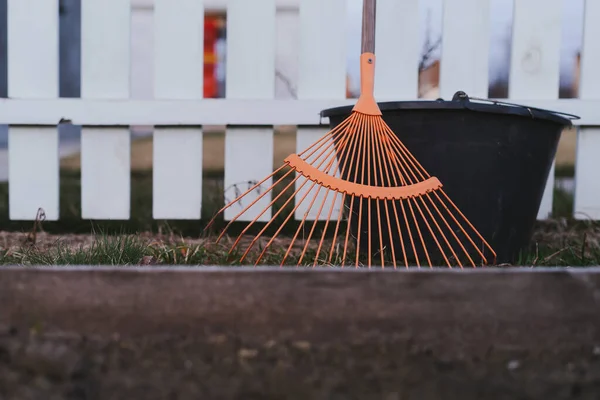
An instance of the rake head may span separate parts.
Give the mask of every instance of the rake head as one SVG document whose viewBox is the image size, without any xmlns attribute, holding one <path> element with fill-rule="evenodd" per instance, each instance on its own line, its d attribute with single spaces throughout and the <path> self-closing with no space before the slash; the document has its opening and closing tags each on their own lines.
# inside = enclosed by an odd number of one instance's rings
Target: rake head
<svg viewBox="0 0 600 400">
<path fill-rule="evenodd" d="M 281 260 L 281 265 L 285 264 L 295 246 L 298 248 L 297 266 L 306 263 L 318 264 L 365 265 L 371 267 L 375 261 L 382 265 L 418 265 L 475 266 L 488 263 L 487 250 L 495 258 L 495 252 L 444 192 L 440 181 L 435 177 L 430 176 L 387 125 L 377 110 L 362 110 L 359 102 L 349 117 L 302 152 L 288 156 L 277 170 L 221 209 L 209 224 L 226 209 L 241 202 L 267 181 L 276 180 L 257 195 L 230 221 L 217 239 L 221 240 L 232 223 L 251 213 L 254 217 L 241 232 L 231 247 L 230 254 L 239 246 L 242 238 L 249 230 L 272 207 L 274 214 L 258 233 L 254 234 L 239 261 L 247 259 L 252 248 L 258 244 L 262 249 L 254 261 L 256 266 L 270 249 L 277 252 L 280 245 L 276 240 L 284 230 L 293 235 Z M 257 205 L 268 194 L 272 199 L 269 204 L 259 209 Z M 268 230 L 276 230 L 270 237 L 265 237 Z M 298 224 L 294 217 L 303 215 Z M 314 221 L 307 220 L 312 212 Z"/>
</svg>

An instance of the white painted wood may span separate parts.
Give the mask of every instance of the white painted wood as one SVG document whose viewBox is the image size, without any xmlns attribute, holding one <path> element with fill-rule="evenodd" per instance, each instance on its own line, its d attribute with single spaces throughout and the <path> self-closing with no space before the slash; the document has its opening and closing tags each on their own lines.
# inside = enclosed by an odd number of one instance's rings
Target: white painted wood
<svg viewBox="0 0 600 400">
<path fill-rule="evenodd" d="M 115 0 L 89 1 L 82 2 L 82 49 L 81 94 L 84 99 L 128 99 L 130 94 L 130 1 Z M 82 217 L 88 219 L 128 219 L 130 214 L 130 134 L 128 128 L 98 128 L 84 127 L 82 131 L 81 148 L 81 175 Z"/>
<path fill-rule="evenodd" d="M 260 2 L 248 2 L 244 0 L 231 0 L 228 7 L 227 20 L 227 79 L 226 97 L 234 99 L 270 99 L 274 98 L 275 75 L 274 71 L 275 59 L 275 5 L 274 0 L 264 0 Z"/>
<path fill-rule="evenodd" d="M 130 95 L 130 6 L 129 1 L 117 0 L 88 0 L 81 3 L 81 40 L 82 44 L 81 65 L 81 97 L 88 99 L 127 99 Z"/>
<path fill-rule="evenodd" d="M 58 0 L 8 0 L 7 28 L 8 38 L 8 89 L 10 98 L 42 99 L 57 98 L 58 92 Z"/>
<path fill-rule="evenodd" d="M 379 101 L 397 101 L 405 99 L 415 99 L 418 95 L 418 69 L 421 50 L 420 41 L 414 39 L 419 37 L 419 0 L 378 0 L 376 10 L 377 14 L 375 44 L 376 63 L 375 68 L 375 98 Z"/>
<path fill-rule="evenodd" d="M 590 220 L 600 220 L 600 183 L 598 179 L 599 162 L 598 153 L 600 149 L 600 128 L 581 128 L 578 134 L 576 152 L 574 206 L 573 215 L 575 219 Z"/>
<path fill-rule="evenodd" d="M 531 99 L 558 99 L 559 89 L 560 47 L 561 39 L 561 20 L 562 0 L 519 0 L 514 5 L 513 42 L 511 57 L 509 91 L 510 98 Z M 546 219 L 550 217 L 552 211 L 555 163 L 553 162 L 538 214 L 538 219 Z"/>
<path fill-rule="evenodd" d="M 8 97 L 18 99 L 55 99 L 58 95 L 58 0 L 8 0 Z M 9 219 L 14 220 L 35 220 L 39 208 L 43 208 L 47 220 L 57 220 L 59 216 L 59 171 L 58 132 L 56 127 L 9 127 L 8 157 L 9 203 Z M 8 124 L 16 122 L 8 120 Z"/>
<path fill-rule="evenodd" d="M 225 201 L 229 203 L 272 173 L 273 169 L 273 153 L 274 145 L 272 128 L 237 128 L 233 127 L 226 130 L 225 143 L 225 170 L 224 177 Z M 237 220 L 242 221 L 250 221 L 262 214 L 257 221 L 267 221 L 271 218 L 272 210 L 269 205 L 274 197 L 270 191 L 260 199 L 249 209 L 242 214 Z M 240 213 L 274 183 L 273 179 L 268 179 L 258 188 L 249 193 L 236 204 L 225 211 L 224 219 L 230 220 Z M 265 159 L 256 160 L 260 157 Z"/>
<path fill-rule="evenodd" d="M 600 2 L 592 0 L 585 0 L 584 21 L 581 62 L 580 73 L 579 98 L 583 100 L 600 100 L 600 78 L 597 73 L 600 68 L 600 48 L 598 45 L 598 39 L 600 36 L 600 25 L 598 22 L 600 18 Z M 595 123 L 595 125 L 600 125 L 600 123 Z"/>
<path fill-rule="evenodd" d="M 225 12 L 229 3 L 236 0 L 204 0 L 205 8 L 207 11 L 218 12 Z M 137 11 L 151 11 L 155 8 L 153 0 L 131 0 L 132 10 Z M 299 6 L 299 0 L 276 0 L 276 5 L 278 10 L 286 11 L 287 10 L 297 10 Z"/>
<path fill-rule="evenodd" d="M 276 16 L 276 54 L 275 63 L 276 71 L 275 94 L 275 99 L 294 99 L 297 95 L 298 63 L 297 59 L 299 50 L 299 14 L 298 10 L 285 12 L 279 10 Z"/>
<path fill-rule="evenodd" d="M 155 77 L 154 81 L 155 99 L 178 99 L 197 100 L 203 98 L 203 39 L 204 9 L 202 0 L 155 0 Z M 202 160 L 203 142 L 202 129 L 193 127 L 185 128 L 157 127 L 154 132 L 153 143 L 153 218 L 158 219 L 199 219 L 201 215 L 202 193 Z"/>
<path fill-rule="evenodd" d="M 600 127 L 581 127 L 578 133 L 576 156 L 575 189 L 574 198 L 574 217 L 578 219 L 587 219 L 600 220 L 600 182 L 597 172 L 600 168 L 598 153 L 600 149 Z M 600 70 L 600 48 L 597 41 L 600 36 L 600 25 L 598 21 L 600 17 L 600 2 L 592 0 L 585 0 L 584 25 L 580 80 L 580 98 L 587 100 L 600 100 L 600 80 L 596 72 Z"/>
<path fill-rule="evenodd" d="M 130 137 L 127 131 L 121 128 L 85 128 L 85 134 L 82 134 L 81 142 L 82 152 L 81 162 L 82 202 L 82 217 L 88 219 L 109 220 L 128 219 L 130 214 Z"/>
<path fill-rule="evenodd" d="M 344 100 L 346 96 L 346 57 L 347 53 L 346 36 L 347 29 L 346 18 L 346 9 L 347 5 L 345 0 L 332 0 L 325 2 L 318 0 L 302 0 L 300 6 L 300 41 L 298 98 L 303 100 L 308 99 L 337 99 Z M 326 192 L 322 189 L 318 194 L 313 207 L 308 210 L 312 198 L 317 192 L 315 186 L 315 191 L 308 194 L 305 199 L 298 207 L 295 212 L 295 218 L 301 220 L 308 211 L 307 220 L 315 220 Z M 302 151 L 324 135 L 330 127 L 319 129 L 299 127 L 297 131 L 297 153 Z M 295 198 L 296 202 L 300 201 L 311 185 L 307 184 L 297 194 Z M 338 195 L 334 208 L 339 209 L 342 197 Z M 296 183 L 296 189 L 300 188 L 305 179 L 299 179 Z M 328 196 L 326 207 L 328 209 L 334 196 Z M 319 220 L 327 218 L 328 213 L 321 212 Z M 388 50 L 383 50 L 385 64 L 385 55 Z"/>
<path fill-rule="evenodd" d="M 297 100 L 206 99 L 200 102 L 187 100 L 135 100 L 131 101 L 79 99 L 62 98 L 57 100 L 22 100 L 0 99 L 0 124 L 56 125 L 62 117 L 74 123 L 92 126 L 105 125 L 166 125 L 170 126 L 209 125 L 299 125 L 316 126 L 328 123 L 328 118 L 320 118 L 320 111 L 341 106 L 353 106 L 357 99 Z M 575 125 L 591 126 L 600 125 L 600 100 L 556 99 L 543 100 L 511 99 L 514 103 L 578 115 L 582 119 L 573 121 Z M 497 99 L 503 102 L 507 99 Z"/>
<path fill-rule="evenodd" d="M 300 0 L 300 29 L 298 85 L 298 99 L 346 99 L 346 59 L 347 51 L 346 36 L 347 32 L 346 11 L 347 5 L 345 0 Z"/>
<path fill-rule="evenodd" d="M 154 36 L 155 46 L 154 59 L 155 77 L 154 86 L 156 99 L 195 100 L 203 98 L 204 34 L 204 13 L 203 0 L 154 0 L 155 4 L 154 22 L 155 26 Z"/>
<path fill-rule="evenodd" d="M 264 0 L 260 2 L 249 2 L 245 0 L 231 0 L 228 5 L 227 24 L 227 46 L 226 97 L 233 99 L 273 99 L 275 94 L 275 0 Z M 273 172 L 273 127 L 266 128 L 227 128 L 225 136 L 225 173 L 224 180 L 225 188 L 242 185 L 249 181 L 260 181 Z M 270 204 L 272 197 L 270 193 L 261 198 L 255 205 L 239 217 L 240 222 L 254 220 Z M 254 190 L 239 202 L 225 211 L 224 219 L 228 220 L 239 214 L 244 207 L 260 195 Z M 270 208 L 259 217 L 259 221 L 268 221 L 272 214 Z M 237 196 L 230 196 L 229 201 L 234 200 Z"/>
<path fill-rule="evenodd" d="M 155 39 L 154 35 L 155 17 L 154 12 L 136 12 L 132 10 L 131 17 L 131 33 L 130 44 L 131 52 L 130 57 L 131 61 L 130 70 L 130 99 L 150 100 L 154 98 L 154 72 L 155 66 L 153 61 L 155 57 Z"/>
<path fill-rule="evenodd" d="M 196 128 L 156 128 L 154 132 L 153 145 L 153 218 L 158 219 L 199 219 L 201 215 L 202 193 L 202 159 L 203 139 L 201 130 Z"/>
<path fill-rule="evenodd" d="M 440 67 L 440 97 L 450 100 L 456 91 L 463 91 L 474 97 L 488 97 L 489 71 L 490 13 L 490 0 L 444 0 L 443 5 L 443 42 Z"/>
<path fill-rule="evenodd" d="M 56 128 L 38 127 L 29 128 L 19 127 L 9 127 L 8 138 L 8 171 L 9 193 L 9 216 L 11 220 L 35 220 L 39 208 L 43 208 L 47 220 L 59 220 L 59 169 L 58 138 Z"/>
</svg>

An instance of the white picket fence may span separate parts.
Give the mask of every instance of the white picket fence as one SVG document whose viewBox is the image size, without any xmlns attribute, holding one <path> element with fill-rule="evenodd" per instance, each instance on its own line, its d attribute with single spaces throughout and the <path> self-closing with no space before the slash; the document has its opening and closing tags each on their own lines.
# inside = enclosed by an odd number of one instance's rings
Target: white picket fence
<svg viewBox="0 0 600 400">
<path fill-rule="evenodd" d="M 64 119 L 83 126 L 81 143 L 82 217 L 88 219 L 128 219 L 130 215 L 130 125 L 154 125 L 153 146 L 153 217 L 159 219 L 200 219 L 202 199 L 202 125 L 226 125 L 225 186 L 242 181 L 260 179 L 273 171 L 273 125 L 298 125 L 297 146 L 299 151 L 328 130 L 318 115 L 322 109 L 354 103 L 346 98 L 347 0 L 227 0 L 227 99 L 202 99 L 203 59 L 203 15 L 207 0 L 154 0 L 154 100 L 130 99 L 130 66 L 131 0 L 82 0 L 82 51 L 81 98 L 58 98 L 58 0 L 8 0 L 8 36 L 9 98 L 0 100 L 0 124 L 9 124 L 9 200 L 11 220 L 32 220 L 41 206 L 48 220 L 59 219 L 59 161 L 57 123 Z M 575 216 L 600 220 L 600 182 L 598 175 L 600 140 L 600 0 L 586 0 L 579 99 L 558 99 L 562 0 L 515 0 L 509 91 L 513 102 L 580 115 L 576 167 Z M 443 48 L 441 58 L 441 97 L 450 98 L 457 89 L 479 97 L 487 97 L 490 14 L 489 0 L 445 0 L 443 14 Z M 418 64 L 420 56 L 418 0 L 378 0 L 376 49 L 377 57 L 376 96 L 379 101 L 416 99 L 418 84 Z M 297 24 L 297 99 L 283 100 L 274 97 L 277 20 L 276 8 L 286 8 Z M 538 218 L 546 218 L 551 208 L 554 178 L 552 173 Z"/>
</svg>

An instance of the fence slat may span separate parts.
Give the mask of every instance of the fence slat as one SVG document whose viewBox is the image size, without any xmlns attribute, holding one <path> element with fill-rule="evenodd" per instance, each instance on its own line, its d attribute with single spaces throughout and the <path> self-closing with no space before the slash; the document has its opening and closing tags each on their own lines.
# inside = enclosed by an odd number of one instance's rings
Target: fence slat
<svg viewBox="0 0 600 400">
<path fill-rule="evenodd" d="M 276 29 L 275 19 L 276 5 L 274 0 L 265 0 L 258 2 L 250 2 L 246 0 L 230 0 L 227 10 L 227 46 L 226 97 L 238 99 L 273 99 L 275 94 L 275 49 Z M 273 128 L 246 128 L 239 127 L 226 129 L 225 150 L 225 168 L 224 181 L 225 189 L 234 186 L 243 191 L 247 188 L 245 182 L 261 180 L 273 172 Z M 264 196 L 238 220 L 242 221 L 253 220 L 271 203 L 271 192 Z M 227 209 L 224 214 L 226 220 L 233 218 L 247 205 L 260 195 L 257 191 L 246 196 L 243 201 Z M 268 221 L 272 214 L 270 208 L 259 217 L 258 221 Z M 230 192 L 224 194 L 229 201 L 236 198 Z M 272 180 L 264 182 L 264 187 L 270 187 Z"/>
<path fill-rule="evenodd" d="M 300 5 L 300 39 L 298 99 L 346 99 L 346 0 L 330 0 L 326 2 L 319 0 L 301 0 Z M 305 128 L 299 127 L 297 131 L 297 138 L 296 151 L 301 152 L 325 134 L 330 128 Z M 298 207 L 295 212 L 295 219 L 299 220 L 303 219 L 312 199 L 312 195 L 316 190 L 305 195 L 311 184 L 307 184 L 296 194 L 295 201 L 299 201 L 306 195 L 305 199 Z M 315 220 L 319 210 L 319 206 L 323 202 L 326 191 L 321 190 L 307 216 L 307 220 Z M 306 179 L 301 178 L 296 181 L 296 189 L 300 188 Z M 328 212 L 321 212 L 318 220 L 327 219 Z M 341 196 L 337 196 L 335 209 L 339 209 L 341 202 Z M 327 206 L 333 198 L 330 194 L 327 198 Z"/>
<path fill-rule="evenodd" d="M 377 15 L 376 28 L 376 62 L 375 95 L 377 101 L 397 101 L 403 98 L 410 99 L 416 98 L 418 94 L 418 71 L 420 52 L 419 40 L 413 40 L 419 36 L 419 0 L 378 0 L 376 10 Z"/>
<path fill-rule="evenodd" d="M 523 99 L 557 99 L 559 92 L 559 86 L 562 0 L 521 0 L 514 3 L 513 40 L 510 69 L 509 97 Z M 539 219 L 548 219 L 552 213 L 555 163 L 553 162 L 537 217 Z"/>
<path fill-rule="evenodd" d="M 488 70 L 490 31 L 490 0 L 445 0 L 443 4 L 443 43 L 441 55 L 440 76 L 440 97 L 450 100 L 456 91 L 463 91 L 474 97 L 488 97 L 489 74 Z"/>
<path fill-rule="evenodd" d="M 8 96 L 12 98 L 35 99 L 53 99 L 58 97 L 58 0 L 9 0 L 7 4 L 8 10 Z M 9 127 L 8 146 L 9 214 L 10 220 L 35 220 L 39 208 L 43 208 L 47 220 L 57 220 L 59 216 L 59 165 L 58 132 L 56 127 Z"/>
<path fill-rule="evenodd" d="M 597 177 L 599 168 L 598 155 L 600 148 L 600 128 L 594 127 L 581 127 L 578 133 L 576 156 L 574 207 L 574 217 L 578 219 L 589 219 L 600 220 L 600 182 Z M 584 99 L 600 99 L 600 80 L 596 74 L 600 69 L 600 49 L 597 42 L 600 35 L 600 25 L 598 21 L 600 17 L 600 2 L 593 0 L 585 0 L 585 12 L 582 54 L 581 58 L 580 89 L 579 98 Z"/>
<path fill-rule="evenodd" d="M 327 122 L 327 118 L 320 118 L 319 113 L 324 109 L 342 106 L 353 106 L 357 99 L 299 100 L 280 99 L 264 100 L 240 100 L 206 99 L 202 101 L 176 100 L 139 100 L 123 101 L 62 98 L 58 100 L 17 100 L 0 98 L 0 124 L 49 125 L 53 126 L 63 117 L 77 124 L 92 126 L 113 125 L 137 125 L 196 126 L 200 124 L 211 125 L 292 125 L 319 126 Z M 528 106 L 553 110 L 578 115 L 582 119 L 572 121 L 577 126 L 600 126 L 600 100 L 558 99 L 511 99 L 516 103 Z"/>
<path fill-rule="evenodd" d="M 155 54 L 154 62 L 155 70 L 154 91 L 156 99 L 178 99 L 195 100 L 203 98 L 203 41 L 204 9 L 202 0 L 155 0 Z M 185 128 L 155 127 L 153 142 L 153 218 L 158 219 L 199 219 L 201 215 L 202 191 L 202 151 L 203 137 L 201 128 Z"/>
<path fill-rule="evenodd" d="M 81 97 L 89 99 L 129 99 L 130 84 L 130 1 L 114 0 L 90 1 L 82 1 L 82 44 Z M 82 217 L 88 219 L 128 219 L 130 214 L 130 133 L 128 128 L 96 128 L 84 127 L 82 131 L 81 148 L 81 179 Z"/>
</svg>

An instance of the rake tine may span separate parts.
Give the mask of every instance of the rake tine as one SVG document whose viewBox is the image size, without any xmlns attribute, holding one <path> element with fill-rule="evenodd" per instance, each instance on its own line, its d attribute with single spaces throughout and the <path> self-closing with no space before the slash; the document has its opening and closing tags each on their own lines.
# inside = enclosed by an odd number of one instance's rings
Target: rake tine
<svg viewBox="0 0 600 400">
<path fill-rule="evenodd" d="M 269 241 L 257 259 L 256 264 L 261 260 L 265 253 L 267 249 L 272 243 L 276 237 L 294 214 L 297 209 L 302 203 L 307 196 L 315 185 L 314 182 L 310 188 L 302 197 L 295 206 L 280 227 Z M 294 195 L 290 197 L 290 200 L 296 196 Z M 299 189 L 295 194 L 299 191 L 300 187 Z M 309 181 L 307 180 L 305 183 Z"/>
<path fill-rule="evenodd" d="M 286 259 L 287 259 L 295 241 L 304 224 L 309 213 L 322 187 L 320 185 L 317 190 L 317 193 L 313 197 L 311 202 L 309 206 L 305 212 L 303 219 L 302 219 L 300 224 L 297 229 L 295 234 L 282 261 L 281 265 L 283 265 Z"/>
<path fill-rule="evenodd" d="M 313 267 L 316 267 L 321 248 L 323 243 L 333 210 L 338 194 L 336 190 L 333 200 L 331 204 L 330 209 L 325 225 L 314 261 Z M 356 144 L 355 137 L 356 139 L 356 135 L 352 135 L 350 142 L 351 144 L 347 147 L 344 146 L 340 154 L 340 159 L 342 155 L 344 155 L 342 167 L 339 170 L 342 177 L 344 173 L 348 164 L 348 148 Z M 331 261 L 331 257 L 333 253 L 333 249 L 337 233 L 337 229 L 343 209 L 344 202 L 345 198 L 345 193 L 343 194 L 340 210 L 340 214 L 333 238 L 333 240 L 329 258 L 329 264 Z"/>
<path fill-rule="evenodd" d="M 270 204 L 262 210 L 262 211 L 240 234 L 237 239 L 232 248 L 235 248 L 244 233 L 272 206 L 277 200 L 281 196 L 282 196 L 285 192 L 292 184 L 296 182 L 300 175 L 298 175 L 293 181 L 289 183 L 286 187 L 276 198 L 272 200 Z M 334 149 L 328 151 L 325 159 L 321 161 L 317 167 L 320 167 L 326 160 L 327 162 L 327 157 L 331 157 L 333 153 L 332 160 L 329 161 L 327 168 L 330 168 L 334 160 L 335 160 Z M 274 216 L 269 222 L 267 226 L 274 220 Z M 293 197 L 292 197 L 287 201 L 289 202 Z M 278 215 L 280 210 L 275 214 Z M 259 200 L 257 198 L 254 203 Z M 252 244 L 255 242 L 253 240 Z"/>
<path fill-rule="evenodd" d="M 330 191 L 326 190 L 325 195 L 318 212 L 313 223 L 304 247 L 298 263 L 299 264 L 301 263 L 303 259 L 314 231 L 317 223 L 322 211 Z"/>
<path fill-rule="evenodd" d="M 294 199 L 294 194 L 288 198 L 288 199 L 284 204 L 263 228 L 255 237 L 251 242 L 240 260 L 244 260 L 250 250 L 256 242 L 274 220 L 289 202 Z M 300 176 L 299 175 L 282 191 L 280 195 L 284 193 L 289 187 L 297 181 Z M 304 185 L 310 180 L 306 179 L 302 185 L 296 190 L 295 194 L 304 187 Z M 241 238 L 244 232 L 244 230 L 238 238 L 234 244 L 232 248 L 233 250 Z M 277 198 L 272 201 L 275 202 Z M 250 226 L 248 224 L 247 230 Z"/>
<path fill-rule="evenodd" d="M 219 210 L 213 217 L 206 226 L 204 230 L 205 232 L 213 223 L 217 216 L 230 207 L 249 193 L 253 191 L 263 183 L 274 176 L 277 173 L 288 166 L 284 164 L 272 173 L 239 196 L 234 200 Z"/>
<path fill-rule="evenodd" d="M 460 268 L 461 268 L 462 270 L 463 266 L 458 256 L 455 252 L 453 248 L 444 234 L 441 228 L 438 224 L 436 220 L 433 216 L 430 210 L 427 206 L 424 199 L 422 197 L 421 200 L 425 207 L 444 239 L 446 243 L 450 249 Z M 436 205 L 432 201 L 432 204 L 437 211 L 440 217 L 446 225 L 448 229 L 457 240 L 456 235 L 449 225 L 446 220 L 440 212 Z M 429 194 L 424 197 L 426 197 L 431 201 Z M 470 259 L 469 255 L 466 256 Z"/>
<path fill-rule="evenodd" d="M 280 178 L 276 183 L 270 186 L 267 190 L 262 193 L 239 213 L 232 219 L 231 219 L 217 239 L 216 242 L 218 243 L 232 223 L 234 222 L 249 209 L 260 200 L 274 189 L 274 187 L 278 184 L 289 175 L 294 171 L 291 168 L 287 173 Z M 253 222 L 244 229 L 242 233 L 245 233 L 250 227 L 266 210 L 266 208 Z M 269 204 L 272 205 L 277 198 Z"/>
<path fill-rule="evenodd" d="M 343 257 L 341 267 L 344 268 L 347 251 L 347 247 L 350 229 L 352 215 L 354 214 L 353 209 L 353 205 L 355 197 L 353 196 L 351 197 L 351 201 L 348 220 L 346 232 Z"/>
<path fill-rule="evenodd" d="M 382 184 L 384 181 L 383 172 L 385 172 L 385 176 L 387 180 L 387 186 L 392 186 L 386 157 L 384 157 L 384 153 L 388 150 L 386 148 L 385 137 L 382 141 L 381 135 L 379 139 L 378 153 L 383 165 L 382 171 L 380 170 L 381 174 L 381 178 Z M 397 267 L 396 263 L 395 250 L 393 244 L 393 238 L 390 219 L 389 215 L 388 202 L 387 198 L 384 202 L 386 214 L 386 218 L 388 226 L 388 231 L 390 242 L 390 246 L 391 250 L 394 269 Z M 405 259 L 406 259 L 406 255 L 404 249 L 404 245 L 397 214 L 396 210 L 395 212 L 395 217 L 398 225 L 398 229 L 402 247 Z M 406 265 L 408 268 L 408 263 L 406 260 Z M 393 205 L 395 210 L 395 202 Z"/>
<path fill-rule="evenodd" d="M 346 199 L 346 194 L 344 191 L 342 199 L 341 205 L 336 226 L 335 232 L 334 232 L 332 244 L 330 252 L 329 260 L 330 264 L 333 253 L 333 251 L 336 240 L 340 222 L 342 218 L 343 214 L 344 207 Z M 341 175 L 345 172 L 345 168 L 347 164 L 348 160 L 350 160 L 348 167 L 348 174 L 351 174 L 354 159 L 347 156 L 344 160 L 344 166 Z M 356 139 L 358 135 L 352 135 L 352 150 L 350 154 L 355 154 L 357 149 L 358 139 Z M 358 120 L 357 124 L 360 128 L 362 119 L 362 115 L 358 113 Z M 350 223 L 350 220 L 348 220 L 348 227 Z M 351 214 L 351 209 L 349 213 Z M 346 249 L 346 246 L 343 247 Z M 344 252 L 345 255 L 345 249 Z"/>
<path fill-rule="evenodd" d="M 321 238 L 321 239 L 318 246 L 314 261 L 313 268 L 317 266 L 319 256 L 325 237 L 334 207 L 339 192 L 335 191 L 334 193 L 334 197 L 330 207 L 329 213 L 327 217 Z M 340 209 L 342 208 L 341 206 Z"/>
<path fill-rule="evenodd" d="M 439 249 L 444 259 L 449 267 L 451 268 L 451 264 L 448 259 L 444 251 L 430 225 L 428 221 L 416 200 L 414 200 L 416 208 L 423 219 L 428 229 Z M 428 255 L 428 260 L 430 263 L 430 267 L 432 266 Z M 426 249 L 426 254 L 429 254 L 428 253 Z"/>
</svg>

